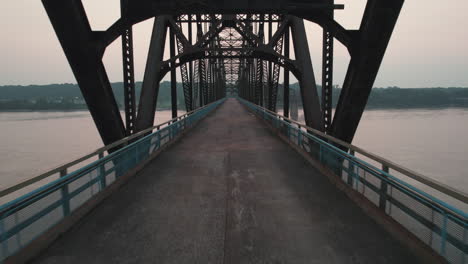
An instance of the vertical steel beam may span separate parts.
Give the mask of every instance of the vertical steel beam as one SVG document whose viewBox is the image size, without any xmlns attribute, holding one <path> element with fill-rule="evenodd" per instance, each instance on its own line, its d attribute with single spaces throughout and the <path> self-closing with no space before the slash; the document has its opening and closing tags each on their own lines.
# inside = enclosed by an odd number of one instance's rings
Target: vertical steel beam
<svg viewBox="0 0 468 264">
<path fill-rule="evenodd" d="M 206 92 L 206 76 L 205 59 L 203 58 L 199 60 L 198 65 L 199 90 L 199 106 L 202 107 L 206 102 L 205 98 Z M 201 22 L 201 15 L 197 14 L 196 17 L 197 21 L 197 41 L 201 41 L 203 34 L 203 28 Z"/>
<path fill-rule="evenodd" d="M 44 6 L 70 65 L 91 114 L 102 139 L 105 145 L 110 144 L 126 136 L 124 124 L 120 115 L 119 109 L 114 97 L 110 82 L 106 73 L 99 50 L 96 44 L 93 33 L 81 1 L 67 0 L 55 1 L 57 0 L 41 0 Z"/>
<path fill-rule="evenodd" d="M 200 107 L 204 105 L 205 101 L 206 84 L 205 82 L 206 78 L 205 71 L 205 59 L 201 59 L 200 58 L 198 67 L 199 75 L 199 99 Z"/>
<path fill-rule="evenodd" d="M 270 79 L 271 93 L 271 102 L 270 107 L 271 107 L 270 111 L 276 112 L 277 110 L 278 87 L 281 70 L 281 68 L 279 64 L 275 63 L 272 66 L 272 78 Z M 281 55 L 283 50 L 283 46 L 284 32 L 283 34 L 274 46 L 274 50 L 276 53 Z"/>
<path fill-rule="evenodd" d="M 213 66 L 213 60 L 211 59 L 207 61 L 209 61 L 209 65 L 208 69 L 209 73 L 208 77 L 209 81 L 208 99 L 209 104 L 210 103 L 212 102 L 212 98 L 214 83 Z"/>
<path fill-rule="evenodd" d="M 289 88 L 290 90 L 289 84 L 290 78 L 289 80 L 289 75 L 290 75 L 289 71 L 285 66 L 284 70 L 283 97 L 283 113 L 285 117 L 289 117 L 289 97 L 290 93 Z M 288 27 L 285 32 L 284 39 L 284 56 L 287 58 L 291 57 L 290 56 L 290 31 L 289 27 Z"/>
<path fill-rule="evenodd" d="M 323 27 L 323 36 L 322 59 L 322 94 L 321 98 L 322 102 L 322 107 L 323 119 L 325 130 L 328 133 L 331 127 L 332 117 L 332 107 L 333 85 L 333 65 L 334 43 L 334 38 L 331 32 L 327 27 Z M 333 19 L 333 15 L 334 11 L 332 9 L 330 12 L 331 19 Z"/>
<path fill-rule="evenodd" d="M 253 78 L 257 78 L 258 80 L 258 77 L 256 77 L 255 72 L 256 68 L 254 67 L 260 67 L 258 66 L 259 65 L 255 66 L 253 58 L 249 60 L 250 70 L 250 77 L 252 81 L 250 82 L 253 84 L 255 83 L 255 79 Z M 253 85 L 249 86 L 249 101 L 252 101 L 250 102 L 255 103 L 255 90 Z"/>
<path fill-rule="evenodd" d="M 301 74 L 298 76 L 301 93 L 304 114 L 306 125 L 320 131 L 324 131 L 324 129 L 321 110 L 314 73 L 309 48 L 304 23 L 302 19 L 295 17 L 291 17 L 291 28 L 296 60 L 301 66 Z"/>
<path fill-rule="evenodd" d="M 199 91 L 200 81 L 198 73 L 199 64 L 199 60 L 195 60 L 193 63 L 193 76 L 192 80 L 193 96 L 194 97 L 193 99 L 194 109 L 198 108 L 200 106 L 199 103 Z"/>
<path fill-rule="evenodd" d="M 160 70 L 162 65 L 165 45 L 168 25 L 169 16 L 158 16 L 155 20 L 153 28 L 150 46 L 146 65 L 138 109 L 138 112 L 136 125 L 137 131 L 140 131 L 153 126 L 157 104 L 157 96 L 158 98 L 160 80 L 162 76 Z"/>
<path fill-rule="evenodd" d="M 193 63 L 191 60 L 189 63 L 189 85 L 190 87 L 189 92 L 189 96 L 191 99 L 191 110 L 193 110 L 196 108 L 195 105 L 196 104 L 193 91 Z M 188 40 L 191 46 L 192 44 L 193 46 L 193 41 L 192 22 L 192 15 L 190 14 L 188 14 Z"/>
<path fill-rule="evenodd" d="M 261 106 L 264 106 L 264 97 L 265 97 L 263 89 L 263 79 L 264 74 L 268 74 L 264 72 L 263 71 L 263 62 L 262 60 L 258 58 L 254 63 L 254 64 L 256 68 L 254 72 L 253 71 L 255 77 L 254 77 L 256 81 L 255 86 L 251 87 L 256 90 L 256 101 L 255 103 Z M 264 24 L 265 23 L 261 22 L 258 25 L 258 37 L 260 40 L 262 45 L 264 42 Z M 263 13 L 260 17 L 261 20 L 264 20 L 265 16 Z"/>
<path fill-rule="evenodd" d="M 172 67 L 170 74 L 171 82 L 171 100 L 172 118 L 176 118 L 177 116 L 177 88 L 176 71 L 175 67 Z M 176 55 L 175 48 L 176 50 L 175 36 L 174 29 L 170 28 L 170 57 L 172 58 L 176 56 Z"/>
<path fill-rule="evenodd" d="M 355 134 L 374 82 L 397 20 L 404 1 L 400 0 L 389 1 L 385 0 L 369 0 L 366 7 L 363 20 L 360 27 L 360 36 L 359 41 L 351 50 L 351 60 L 338 103 L 331 129 L 331 135 L 346 142 L 351 142 Z"/>
<path fill-rule="evenodd" d="M 273 96 L 274 98 L 273 91 L 273 64 L 270 60 L 268 63 L 268 73 L 264 74 L 268 74 L 267 83 L 266 81 L 268 92 L 267 108 L 270 110 L 273 110 Z M 272 14 L 269 14 L 268 31 L 268 42 L 266 40 L 265 43 L 272 42 L 271 41 L 273 35 L 273 31 Z"/>
<path fill-rule="evenodd" d="M 135 94 L 134 65 L 133 46 L 133 33 L 132 26 L 125 29 L 121 37 L 122 45 L 123 73 L 123 81 L 125 113 L 126 132 L 128 136 L 129 135 L 133 134 L 135 129 L 136 114 L 136 110 L 135 103 L 136 105 Z M 126 17 L 126 11 L 128 0 L 121 0 L 121 13 L 122 17 Z"/>
</svg>

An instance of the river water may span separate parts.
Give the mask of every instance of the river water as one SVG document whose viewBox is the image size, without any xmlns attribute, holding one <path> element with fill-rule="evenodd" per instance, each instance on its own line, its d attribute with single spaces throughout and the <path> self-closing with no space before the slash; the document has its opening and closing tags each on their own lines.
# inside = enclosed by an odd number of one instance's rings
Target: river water
<svg viewBox="0 0 468 264">
<path fill-rule="evenodd" d="M 435 179 L 464 192 L 468 192 L 468 109 L 441 109 L 369 110 L 364 114 L 353 144 L 413 170 Z M 0 189 L 7 187 L 79 157 L 101 147 L 102 143 L 88 111 L 78 111 L 74 112 L 0 112 L 1 137 L 0 160 Z M 161 123 L 170 119 L 170 111 L 157 111 L 155 123 Z"/>
</svg>

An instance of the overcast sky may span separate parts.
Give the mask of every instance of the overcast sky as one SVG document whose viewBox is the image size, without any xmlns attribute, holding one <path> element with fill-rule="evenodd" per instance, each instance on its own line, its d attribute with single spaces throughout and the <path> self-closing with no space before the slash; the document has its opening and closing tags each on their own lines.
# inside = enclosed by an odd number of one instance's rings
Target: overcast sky
<svg viewBox="0 0 468 264">
<path fill-rule="evenodd" d="M 468 0 L 452 0 L 448 1 L 432 0 L 407 0 L 404 6 L 375 84 L 376 87 L 398 86 L 403 87 L 427 87 L 468 86 L 468 22 L 465 14 L 468 9 Z M 15 84 L 25 85 L 30 84 L 71 83 L 76 82 L 43 7 L 39 0 L 4 1 L 0 13 L 0 22 L 3 32 L 1 36 L 0 49 L 2 56 L 0 60 L 0 85 Z M 93 29 L 106 29 L 119 15 L 119 0 L 83 0 Z M 136 79 L 141 81 L 146 58 L 152 24 L 151 19 L 134 26 L 135 46 Z M 348 29 L 357 29 L 367 0 L 337 0 L 334 2 L 345 4 L 345 10 L 336 11 L 336 19 Z M 321 71 L 321 29 L 314 24 L 307 22 L 309 44 L 315 69 L 316 80 L 320 83 Z M 111 82 L 122 81 L 120 41 L 116 41 L 107 50 L 104 60 Z M 349 57 L 346 51 L 341 45 L 337 44 L 335 58 L 335 83 L 341 86 L 347 67 Z"/>
</svg>

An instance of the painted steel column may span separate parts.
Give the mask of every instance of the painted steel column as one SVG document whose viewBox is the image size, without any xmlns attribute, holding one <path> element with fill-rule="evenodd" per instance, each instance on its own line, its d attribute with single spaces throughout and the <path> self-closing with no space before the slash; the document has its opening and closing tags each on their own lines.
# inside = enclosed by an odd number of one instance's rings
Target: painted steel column
<svg viewBox="0 0 468 264">
<path fill-rule="evenodd" d="M 147 61 L 143 81 L 138 109 L 138 112 L 136 125 L 137 131 L 140 131 L 153 126 L 157 104 L 157 100 L 161 76 L 160 69 L 162 65 L 168 25 L 168 16 L 160 16 L 155 19 Z"/>
<path fill-rule="evenodd" d="M 176 118 L 177 116 L 177 89 L 176 70 L 173 66 L 170 72 L 171 84 L 171 100 L 172 118 Z M 176 47 L 174 30 L 170 27 L 170 35 L 169 33 L 170 41 L 170 57 L 172 58 L 176 56 L 175 51 Z"/>
<path fill-rule="evenodd" d="M 191 60 L 189 63 L 189 80 L 190 86 L 189 95 L 191 99 L 192 105 L 192 110 L 194 110 L 196 109 L 195 105 L 196 105 L 193 94 L 193 63 Z M 192 21 L 192 15 L 190 14 L 188 14 L 188 40 L 191 46 L 192 44 L 193 46 L 193 42 Z"/>
<path fill-rule="evenodd" d="M 325 128 L 325 132 L 329 132 L 331 128 L 332 116 L 333 89 L 333 72 L 334 38 L 331 31 L 327 27 L 323 27 L 322 65 L 322 93 L 321 100 L 322 106 L 323 120 Z M 330 10 L 329 16 L 333 19 L 334 15 L 334 10 Z"/>
<path fill-rule="evenodd" d="M 123 79 L 124 98 L 125 108 L 125 119 L 127 135 L 130 135 L 134 133 L 136 116 L 135 83 L 134 76 L 134 69 L 133 46 L 133 32 L 131 27 L 124 31 L 122 38 Z"/>
<path fill-rule="evenodd" d="M 303 105 L 304 114 L 306 125 L 320 131 L 324 131 L 324 127 L 323 123 L 321 110 L 313 68 L 308 44 L 307 37 L 303 20 L 297 17 L 291 17 L 291 24 L 292 36 L 296 60 L 300 65 L 301 69 L 301 73 L 298 77 Z"/>
<path fill-rule="evenodd" d="M 352 142 L 377 74 L 385 52 L 401 10 L 404 0 L 396 0 L 392 1 L 382 0 L 369 0 L 367 4 L 363 19 L 360 28 L 360 38 L 357 44 L 352 48 L 350 64 L 345 79 L 338 103 L 331 129 L 331 135 L 348 143 Z"/>
<path fill-rule="evenodd" d="M 201 61 L 205 59 L 200 59 L 198 64 L 198 68 L 199 88 L 199 107 L 202 107 L 204 102 L 204 92 L 203 94 L 204 87 L 203 89 L 204 81 L 204 76 L 203 72 L 204 66 L 204 62 Z M 196 16 L 197 22 L 197 41 L 200 41 L 203 34 L 203 30 L 201 22 L 199 22 L 201 19 L 201 15 L 197 14 Z"/>
<path fill-rule="evenodd" d="M 290 102 L 289 97 L 290 93 L 289 88 L 290 90 L 289 83 L 290 80 L 289 75 L 290 75 L 289 70 L 285 67 L 284 66 L 284 70 L 283 97 L 283 114 L 285 117 L 289 117 L 289 108 Z M 284 49 L 284 56 L 287 58 L 291 57 L 290 56 L 290 31 L 289 26 L 285 32 L 284 39 L 285 44 Z"/>
<path fill-rule="evenodd" d="M 121 37 L 122 45 L 123 74 L 123 87 L 125 111 L 125 117 L 126 131 L 127 135 L 131 135 L 135 132 L 136 110 L 135 90 L 134 69 L 134 63 L 133 40 L 133 33 L 132 26 L 130 26 L 126 29 L 125 29 Z M 125 17 L 128 3 L 128 0 L 121 0 L 121 13 L 122 17 Z"/>
<path fill-rule="evenodd" d="M 57 0 L 41 0 L 44 6 L 59 40 L 92 116 L 101 137 L 105 145 L 110 144 L 125 137 L 126 133 L 124 125 L 107 75 L 100 55 L 101 53 L 95 41 L 94 35 L 88 20 L 83 6 L 81 1 L 67 0 L 55 1 Z"/>
<path fill-rule="evenodd" d="M 267 107 L 269 110 L 273 110 L 273 64 L 270 60 L 268 63 L 268 73 L 264 73 L 264 74 L 268 74 L 268 79 L 267 83 L 268 87 L 268 96 Z M 265 43 L 271 42 L 271 41 L 273 34 L 272 14 L 269 14 L 268 33 L 268 42 L 265 41 Z"/>
</svg>

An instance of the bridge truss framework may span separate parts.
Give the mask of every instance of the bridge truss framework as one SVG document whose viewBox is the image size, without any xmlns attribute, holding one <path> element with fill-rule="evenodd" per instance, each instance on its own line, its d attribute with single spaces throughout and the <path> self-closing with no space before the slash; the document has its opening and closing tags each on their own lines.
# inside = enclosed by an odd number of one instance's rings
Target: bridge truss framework
<svg viewBox="0 0 468 264">
<path fill-rule="evenodd" d="M 334 11 L 345 6 L 334 4 L 333 0 L 302 1 L 298 0 L 257 0 L 253 1 L 179 0 L 166 1 L 160 0 L 121 0 L 121 17 L 105 31 L 92 31 L 84 8 L 80 0 L 42 0 L 44 6 L 79 85 L 104 144 L 109 144 L 153 125 L 160 81 L 170 72 L 171 80 L 172 114 L 177 117 L 176 69 L 180 70 L 186 111 L 191 111 L 222 98 L 228 94 L 235 94 L 255 104 L 277 111 L 279 81 L 282 73 L 284 82 L 282 101 L 284 115 L 289 117 L 289 74 L 293 74 L 298 79 L 306 125 L 331 135 L 346 142 L 351 142 L 354 136 L 404 1 L 368 0 L 359 30 L 346 29 L 334 20 Z M 150 46 L 139 100 L 136 99 L 133 54 L 133 25 L 155 16 Z M 122 44 L 125 111 L 125 123 L 122 119 L 102 59 L 105 49 L 120 36 Z M 334 116 L 332 118 L 333 48 L 335 39 L 346 47 L 351 58 Z M 317 89 L 304 20 L 316 23 L 323 28 L 322 85 L 320 93 Z M 164 61 L 164 54 L 167 36 L 169 40 L 170 59 Z M 291 45 L 296 58 L 290 58 Z"/>
</svg>

